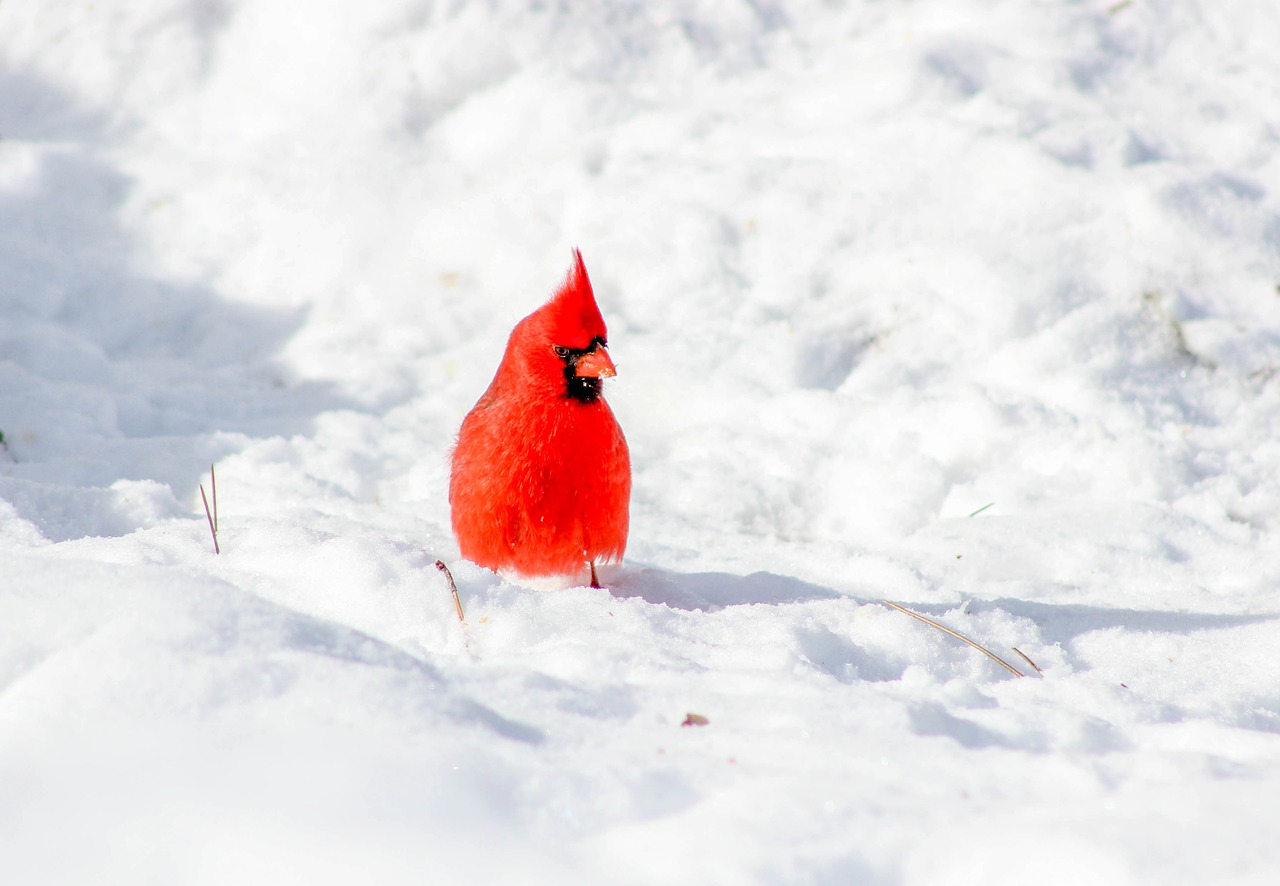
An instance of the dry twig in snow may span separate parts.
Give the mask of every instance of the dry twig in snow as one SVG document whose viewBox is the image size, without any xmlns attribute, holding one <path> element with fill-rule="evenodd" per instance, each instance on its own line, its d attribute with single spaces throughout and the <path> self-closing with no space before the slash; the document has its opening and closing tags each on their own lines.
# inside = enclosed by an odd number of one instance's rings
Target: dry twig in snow
<svg viewBox="0 0 1280 886">
<path fill-rule="evenodd" d="M 463 610 L 458 591 L 454 580 L 450 571 L 445 563 L 441 560 L 435 560 L 435 566 L 445 575 L 455 606 L 456 612 L 460 622 L 465 625 Z"/>
</svg>

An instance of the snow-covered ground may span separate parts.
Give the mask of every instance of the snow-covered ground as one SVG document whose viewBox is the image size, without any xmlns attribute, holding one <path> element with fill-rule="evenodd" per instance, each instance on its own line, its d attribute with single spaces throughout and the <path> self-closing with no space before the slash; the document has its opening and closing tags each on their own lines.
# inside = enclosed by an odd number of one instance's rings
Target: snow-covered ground
<svg viewBox="0 0 1280 886">
<path fill-rule="evenodd" d="M 1280 8 L 1271 0 L 621 0 L 609 3 L 287 0 L 0 0 L 0 878 L 3 883 L 1268 884 L 1280 882 Z M 447 454 L 459 421 L 489 381 L 509 330 L 562 280 L 576 245 L 591 271 L 620 373 L 606 391 L 631 443 L 636 480 L 628 560 L 602 574 L 609 590 L 530 588 L 458 561 L 446 506 Z M 1044 670 L 1019 680 L 976 651 L 878 602 L 909 604 L 1018 662 L 1015 645 Z M 198 488 L 216 461 L 221 555 L 215 555 Z M 458 623 L 436 557 L 453 565 L 467 615 Z"/>
</svg>

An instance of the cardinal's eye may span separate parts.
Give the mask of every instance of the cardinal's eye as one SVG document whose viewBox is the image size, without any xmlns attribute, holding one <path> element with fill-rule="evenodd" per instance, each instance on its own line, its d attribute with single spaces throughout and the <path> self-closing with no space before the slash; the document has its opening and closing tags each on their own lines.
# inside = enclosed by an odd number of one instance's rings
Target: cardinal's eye
<svg viewBox="0 0 1280 886">
<path fill-rule="evenodd" d="M 568 359 L 571 353 L 569 348 L 562 346 L 554 345 L 553 350 L 558 357 L 562 359 Z"/>
</svg>

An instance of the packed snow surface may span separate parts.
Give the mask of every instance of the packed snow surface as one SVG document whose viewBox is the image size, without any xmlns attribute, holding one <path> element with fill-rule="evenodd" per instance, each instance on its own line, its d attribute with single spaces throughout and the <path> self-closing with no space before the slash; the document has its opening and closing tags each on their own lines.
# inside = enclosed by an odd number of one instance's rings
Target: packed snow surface
<svg viewBox="0 0 1280 886">
<path fill-rule="evenodd" d="M 32 883 L 1253 884 L 1280 882 L 1280 20 L 1275 0 L 623 0 L 608 3 L 286 0 L 1 0 L 0 32 L 0 882 Z M 628 436 L 635 467 L 628 557 L 602 573 L 607 589 L 535 585 L 460 561 L 448 524 L 448 453 L 461 418 L 488 384 L 510 329 L 564 279 L 574 246 L 583 249 L 620 371 L 606 393 Z M 1026 678 L 880 600 L 934 617 L 1026 671 Z M 219 548 L 201 504 L 216 463 Z M 437 557 L 452 566 L 467 618 L 459 623 Z"/>
</svg>

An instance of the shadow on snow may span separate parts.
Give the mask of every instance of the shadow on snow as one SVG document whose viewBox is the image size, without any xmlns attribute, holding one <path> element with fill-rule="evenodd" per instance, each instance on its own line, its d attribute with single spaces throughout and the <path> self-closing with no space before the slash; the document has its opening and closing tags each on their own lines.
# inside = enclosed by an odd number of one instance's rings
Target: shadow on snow
<svg viewBox="0 0 1280 886">
<path fill-rule="evenodd" d="M 782 604 L 846 598 L 845 594 L 790 577 L 766 572 L 759 572 L 744 576 L 718 572 L 696 573 L 676 573 L 659 568 L 626 569 L 614 582 L 610 592 L 620 598 L 639 598 L 651 603 L 665 605 L 678 610 L 713 612 L 728 606 L 752 604 Z"/>
<path fill-rule="evenodd" d="M 319 412 L 355 406 L 327 384 L 293 381 L 273 358 L 303 323 L 303 314 L 232 303 L 206 284 L 165 282 L 138 270 L 137 248 L 117 218 L 133 186 L 99 148 L 110 139 L 105 120 L 64 93 L 0 62 L 0 221 L 0 434 L 0 496 L 51 540 L 124 533 L 135 527 L 127 513 L 114 520 L 82 497 L 122 480 L 153 480 L 169 486 L 180 503 L 188 499 L 210 463 L 240 447 L 233 434 L 262 436 L 306 434 Z"/>
</svg>

